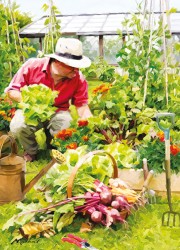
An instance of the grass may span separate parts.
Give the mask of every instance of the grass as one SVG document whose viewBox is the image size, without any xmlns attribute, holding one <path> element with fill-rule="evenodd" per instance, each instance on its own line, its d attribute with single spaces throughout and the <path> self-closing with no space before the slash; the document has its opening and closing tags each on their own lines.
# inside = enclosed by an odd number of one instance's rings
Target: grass
<svg viewBox="0 0 180 250">
<path fill-rule="evenodd" d="M 53 249 L 60 250 L 74 250 L 78 249 L 77 247 L 68 243 L 62 243 L 61 239 L 65 234 L 70 232 L 86 239 L 95 247 L 100 250 L 153 250 L 176 250 L 180 249 L 179 234 L 180 236 L 180 227 L 163 227 L 161 224 L 162 213 L 168 210 L 167 200 L 158 198 L 157 204 L 152 204 L 133 212 L 133 214 L 128 217 L 128 229 L 119 224 L 108 229 L 103 226 L 95 226 L 91 232 L 85 233 L 81 233 L 79 232 L 81 224 L 85 219 L 81 217 L 75 219 L 72 225 L 65 228 L 62 232 L 55 235 L 48 239 L 44 238 L 33 238 L 10 244 L 11 233 L 7 231 L 0 231 L 0 250 L 31 250 L 36 249 L 41 250 L 49 250 Z M 0 207 L 0 228 L 2 228 L 3 224 L 16 213 L 16 204 L 6 204 Z M 40 160 L 27 164 L 27 171 L 33 173 L 26 175 L 27 183 L 34 176 L 36 172 L 47 164 L 50 159 L 45 159 L 43 155 Z M 41 195 L 33 189 L 27 194 L 26 198 L 30 200 L 37 198 Z M 173 206 L 178 212 L 180 208 L 180 203 L 178 197 L 173 197 Z"/>
</svg>

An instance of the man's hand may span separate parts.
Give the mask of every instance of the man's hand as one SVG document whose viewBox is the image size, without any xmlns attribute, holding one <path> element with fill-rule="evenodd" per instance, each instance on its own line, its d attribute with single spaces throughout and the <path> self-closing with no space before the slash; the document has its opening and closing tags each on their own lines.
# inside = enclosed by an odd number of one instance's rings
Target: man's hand
<svg viewBox="0 0 180 250">
<path fill-rule="evenodd" d="M 86 118 L 92 117 L 92 114 L 90 110 L 88 105 L 83 105 L 85 106 L 78 107 L 77 110 L 79 117 L 83 119 L 88 119 Z"/>
<path fill-rule="evenodd" d="M 17 102 L 21 102 L 22 101 L 22 97 L 21 92 L 20 92 L 16 90 L 10 90 L 7 94 L 10 99 Z"/>
</svg>

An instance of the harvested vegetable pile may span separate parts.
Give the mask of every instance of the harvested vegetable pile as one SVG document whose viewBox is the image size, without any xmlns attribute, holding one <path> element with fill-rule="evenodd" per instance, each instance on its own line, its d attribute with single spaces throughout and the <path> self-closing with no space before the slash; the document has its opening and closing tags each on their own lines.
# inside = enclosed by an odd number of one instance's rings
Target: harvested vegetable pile
<svg viewBox="0 0 180 250">
<path fill-rule="evenodd" d="M 100 224 L 106 227 L 109 227 L 114 224 L 121 223 L 127 225 L 126 219 L 131 214 L 132 210 L 144 205 L 145 201 L 138 193 L 131 189 L 123 182 L 119 178 L 115 179 L 110 178 L 112 175 L 112 171 L 109 167 L 109 161 L 106 156 L 94 156 L 85 163 L 79 170 L 74 182 L 73 189 L 73 195 L 71 198 L 67 198 L 67 183 L 71 172 L 75 165 L 81 157 L 83 151 L 80 149 L 78 150 L 69 150 L 65 155 L 67 162 L 60 165 L 56 164 L 54 166 L 36 187 L 44 197 L 43 202 L 33 201 L 27 204 L 24 202 L 20 202 L 16 205 L 20 210 L 19 214 L 14 216 L 3 226 L 3 230 L 8 230 L 12 232 L 12 238 L 11 242 L 24 238 L 28 239 L 33 236 L 42 236 L 49 237 L 59 232 L 64 228 L 72 223 L 75 217 L 80 215 L 85 220 L 86 224 L 91 226 L 86 230 L 91 230 L 94 225 Z"/>
</svg>

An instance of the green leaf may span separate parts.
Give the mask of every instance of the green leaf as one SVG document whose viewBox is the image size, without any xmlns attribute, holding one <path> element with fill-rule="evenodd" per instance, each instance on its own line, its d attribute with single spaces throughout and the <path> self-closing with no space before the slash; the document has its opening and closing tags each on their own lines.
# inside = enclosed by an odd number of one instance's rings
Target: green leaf
<svg viewBox="0 0 180 250">
<path fill-rule="evenodd" d="M 45 150 L 47 146 L 46 143 L 46 135 L 44 131 L 44 128 L 40 129 L 39 130 L 35 132 L 35 138 L 38 144 L 39 149 Z"/>
<path fill-rule="evenodd" d="M 25 118 L 26 123 L 32 126 L 36 126 L 40 123 L 38 122 L 43 122 L 49 120 L 52 116 L 57 108 L 52 105 L 54 104 L 54 100 L 56 97 L 58 93 L 57 91 L 53 91 L 49 88 L 46 86 L 42 84 L 34 84 L 29 86 L 24 86 L 22 89 L 22 101 L 19 105 L 19 106 L 23 111 Z"/>
<path fill-rule="evenodd" d="M 76 215 L 72 212 L 68 212 L 68 213 L 62 215 L 59 220 L 57 224 L 57 228 L 56 226 L 58 232 L 60 232 L 62 229 L 63 228 L 66 226 L 70 225 L 72 223 L 75 216 Z"/>
<path fill-rule="evenodd" d="M 176 13 L 177 12 L 177 8 L 172 8 L 167 11 L 166 12 L 167 16 L 168 15 L 172 13 Z"/>
<path fill-rule="evenodd" d="M 115 105 L 112 101 L 106 101 L 105 103 L 107 108 L 110 109 Z"/>
<path fill-rule="evenodd" d="M 17 224 L 21 226 L 27 223 L 28 222 L 34 217 L 35 213 L 27 213 L 29 214 L 15 215 L 4 224 L 2 229 L 3 231 L 8 229 L 16 224 Z"/>
</svg>

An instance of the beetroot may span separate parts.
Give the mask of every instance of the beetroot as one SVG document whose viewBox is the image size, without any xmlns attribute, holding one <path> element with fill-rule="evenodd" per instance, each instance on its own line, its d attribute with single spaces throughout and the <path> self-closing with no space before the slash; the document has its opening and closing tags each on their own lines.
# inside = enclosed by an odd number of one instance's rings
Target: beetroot
<svg viewBox="0 0 180 250">
<path fill-rule="evenodd" d="M 94 211 L 91 215 L 91 220 L 95 222 L 101 222 L 102 218 L 102 212 L 98 211 Z"/>
<path fill-rule="evenodd" d="M 113 208 L 109 211 L 111 212 L 111 216 L 116 219 L 116 218 L 120 216 L 120 214 L 118 210 L 114 208 Z"/>
<path fill-rule="evenodd" d="M 120 207 L 120 205 L 118 201 L 116 200 L 115 200 L 111 202 L 111 207 L 117 209 L 121 208 Z"/>
<path fill-rule="evenodd" d="M 90 192 L 86 192 L 85 195 L 87 198 L 91 198 L 92 197 L 92 193 Z"/>
<path fill-rule="evenodd" d="M 127 201 L 125 197 L 121 196 L 118 196 L 114 199 L 119 202 L 119 205 L 121 209 L 125 209 L 124 208 L 128 210 L 129 210 L 131 206 Z"/>
<path fill-rule="evenodd" d="M 111 192 L 107 190 L 108 191 L 104 191 L 100 193 L 100 197 L 101 201 L 103 204 L 107 204 L 111 203 L 112 199 L 112 193 Z"/>
</svg>

